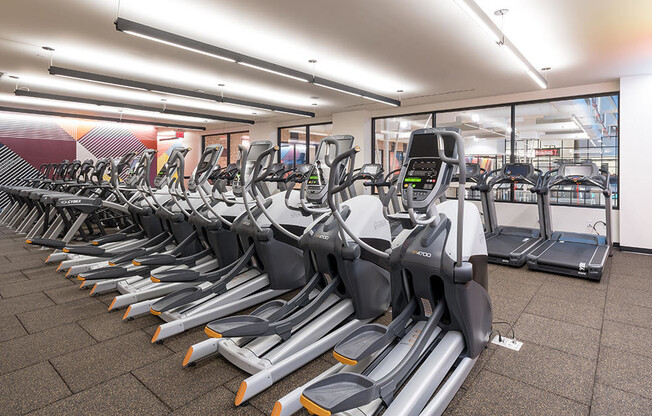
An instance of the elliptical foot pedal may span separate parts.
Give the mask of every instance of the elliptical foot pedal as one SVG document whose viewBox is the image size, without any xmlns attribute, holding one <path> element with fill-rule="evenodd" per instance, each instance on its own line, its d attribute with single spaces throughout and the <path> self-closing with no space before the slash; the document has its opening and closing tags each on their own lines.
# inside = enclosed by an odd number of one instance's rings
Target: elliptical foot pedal
<svg viewBox="0 0 652 416">
<path fill-rule="evenodd" d="M 200 272 L 193 270 L 185 269 L 183 270 L 176 270 L 164 271 L 156 273 L 152 273 L 150 278 L 153 282 L 158 283 L 165 283 L 188 282 L 192 282 L 198 280 L 200 277 Z"/>
<path fill-rule="evenodd" d="M 389 330 L 386 326 L 378 324 L 369 324 L 357 329 L 335 346 L 333 354 L 336 359 L 344 364 L 350 365 L 354 365 L 361 360 L 369 356 L 385 346 L 389 341 L 387 335 Z"/>
<path fill-rule="evenodd" d="M 352 373 L 340 373 L 325 378 L 311 385 L 304 390 L 300 398 L 301 404 L 311 413 L 321 416 L 329 416 L 333 414 L 365 405 L 369 403 L 378 397 L 380 387 L 375 384 L 374 380 L 360 374 Z"/>
</svg>

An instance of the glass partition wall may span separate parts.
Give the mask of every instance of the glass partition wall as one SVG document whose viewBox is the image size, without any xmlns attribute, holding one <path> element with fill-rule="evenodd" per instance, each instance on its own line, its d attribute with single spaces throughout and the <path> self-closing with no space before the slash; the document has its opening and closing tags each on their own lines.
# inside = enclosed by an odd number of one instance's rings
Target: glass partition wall
<svg viewBox="0 0 652 416">
<path fill-rule="evenodd" d="M 386 173 L 400 168 L 410 135 L 413 130 L 426 127 L 451 127 L 459 129 L 465 139 L 467 162 L 477 163 L 487 171 L 500 168 L 507 162 L 529 162 L 544 173 L 557 168 L 561 162 L 591 161 L 600 168 L 609 171 L 613 207 L 618 208 L 618 121 L 619 97 L 618 93 L 605 94 L 477 108 L 473 108 L 376 118 L 372 119 L 372 163 L 381 163 Z M 604 207 L 604 196 L 595 189 L 575 186 L 555 189 L 551 194 L 551 204 L 593 207 Z M 495 200 L 505 202 L 536 203 L 536 195 L 529 191 L 530 186 L 505 184 L 495 189 Z M 479 194 L 466 191 L 469 199 L 479 199 Z"/>
</svg>

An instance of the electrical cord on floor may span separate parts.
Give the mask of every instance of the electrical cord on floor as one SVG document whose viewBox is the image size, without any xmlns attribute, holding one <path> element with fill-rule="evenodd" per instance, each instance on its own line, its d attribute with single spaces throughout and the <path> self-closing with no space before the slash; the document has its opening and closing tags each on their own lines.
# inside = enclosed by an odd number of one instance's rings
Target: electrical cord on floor
<svg viewBox="0 0 652 416">
<path fill-rule="evenodd" d="M 591 226 L 598 236 L 600 236 L 601 235 L 599 231 L 596 229 L 596 225 L 600 223 L 604 225 L 606 229 L 606 222 L 605 222 L 601 220 L 598 221 L 597 221 Z"/>
<path fill-rule="evenodd" d="M 514 324 L 510 323 L 506 321 L 494 321 L 493 323 L 492 321 L 492 326 L 498 324 L 502 324 L 510 326 L 507 332 L 508 336 L 511 329 L 512 334 L 512 339 L 515 339 Z M 495 332 L 493 331 L 498 332 L 499 337 L 499 341 L 502 342 L 502 337 L 500 331 L 496 330 L 493 330 L 492 333 Z"/>
</svg>

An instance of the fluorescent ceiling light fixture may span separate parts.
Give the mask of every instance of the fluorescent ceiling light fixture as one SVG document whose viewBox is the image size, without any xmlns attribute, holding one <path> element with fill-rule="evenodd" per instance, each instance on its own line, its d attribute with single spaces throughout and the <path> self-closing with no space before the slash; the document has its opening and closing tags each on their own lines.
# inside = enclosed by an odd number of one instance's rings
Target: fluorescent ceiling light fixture
<svg viewBox="0 0 652 416">
<path fill-rule="evenodd" d="M 387 97 L 386 97 L 353 87 L 349 86 L 333 81 L 318 77 L 313 78 L 313 84 L 322 87 L 352 95 L 361 97 L 393 106 L 401 106 L 401 101 Z"/>
<path fill-rule="evenodd" d="M 488 24 L 487 19 L 483 19 L 483 16 L 486 16 L 481 8 L 473 1 L 461 0 L 454 0 L 457 5 L 491 38 L 496 43 L 500 43 L 503 35 L 499 29 L 492 24 Z"/>
<path fill-rule="evenodd" d="M 53 111 L 8 107 L 0 106 L 0 112 L 9 112 L 27 114 L 31 114 L 48 116 L 70 118 L 104 121 L 119 123 L 156 126 L 182 129 L 187 130 L 194 130 L 205 131 L 206 128 L 197 126 L 176 124 L 161 122 L 145 121 L 130 119 L 112 117 L 88 115 L 76 113 L 64 113 Z"/>
<path fill-rule="evenodd" d="M 146 39 L 158 42 L 164 44 L 177 47 L 183 49 L 197 53 L 203 54 L 209 56 L 220 59 L 230 62 L 236 62 L 233 59 L 221 56 L 208 52 L 178 44 L 142 34 L 135 32 L 126 30 L 122 32 L 129 34 Z"/>
<path fill-rule="evenodd" d="M 200 99 L 254 108 L 279 112 L 284 112 L 289 114 L 310 117 L 315 117 L 314 112 L 309 112 L 280 106 L 233 98 L 201 92 L 137 81 L 116 77 L 65 68 L 54 66 L 50 66 L 49 73 L 53 75 L 117 86 L 157 92 L 167 94 Z"/>
<path fill-rule="evenodd" d="M 491 39 L 494 42 L 505 49 L 516 58 L 519 63 L 531 78 L 536 82 L 538 86 L 544 89 L 548 87 L 548 83 L 538 70 L 534 67 L 505 35 L 491 19 L 474 0 L 454 0 L 457 5 L 479 26 L 484 30 Z"/>
<path fill-rule="evenodd" d="M 142 24 L 118 17 L 115 22 L 116 29 L 121 32 L 199 53 L 267 72 L 304 82 L 311 82 L 317 85 L 358 96 L 371 100 L 395 106 L 400 106 L 400 101 L 377 94 L 324 79 L 318 79 L 310 74 L 226 49 Z"/>
<path fill-rule="evenodd" d="M 236 62 L 239 64 L 248 67 L 260 70 L 278 75 L 293 79 L 304 82 L 309 82 L 309 80 L 292 75 L 287 74 L 285 73 L 270 69 L 258 66 L 250 63 L 244 62 Z"/>
<path fill-rule="evenodd" d="M 242 123 L 250 124 L 254 124 L 253 120 L 242 119 L 224 116 L 220 116 L 165 108 L 161 108 L 111 101 L 69 96 L 17 89 L 13 92 L 17 96 L 24 96 L 58 101 L 62 101 L 89 104 L 100 106 L 123 108 L 174 115 L 204 119 Z"/>
</svg>

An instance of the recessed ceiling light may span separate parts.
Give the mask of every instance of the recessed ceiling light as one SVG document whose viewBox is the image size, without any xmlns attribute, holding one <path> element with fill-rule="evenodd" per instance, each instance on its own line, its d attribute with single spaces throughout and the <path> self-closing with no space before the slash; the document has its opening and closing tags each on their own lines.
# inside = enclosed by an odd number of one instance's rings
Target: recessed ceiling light
<svg viewBox="0 0 652 416">
<path fill-rule="evenodd" d="M 548 71 L 552 68 L 550 67 L 545 67 L 541 68 L 541 71 Z"/>
<path fill-rule="evenodd" d="M 313 59 L 310 59 L 308 62 L 312 64 L 318 63 L 317 62 L 317 60 Z"/>
<path fill-rule="evenodd" d="M 509 12 L 509 10 L 505 8 L 506 9 L 499 9 L 494 12 L 494 15 L 499 16 L 503 16 Z"/>
<path fill-rule="evenodd" d="M 53 52 L 51 51 L 55 51 L 55 49 L 51 47 L 45 46 L 43 46 L 42 49 L 48 51 Z"/>
<path fill-rule="evenodd" d="M 402 93 L 405 91 L 401 89 L 400 89 L 395 91 L 398 93 Z"/>
</svg>

